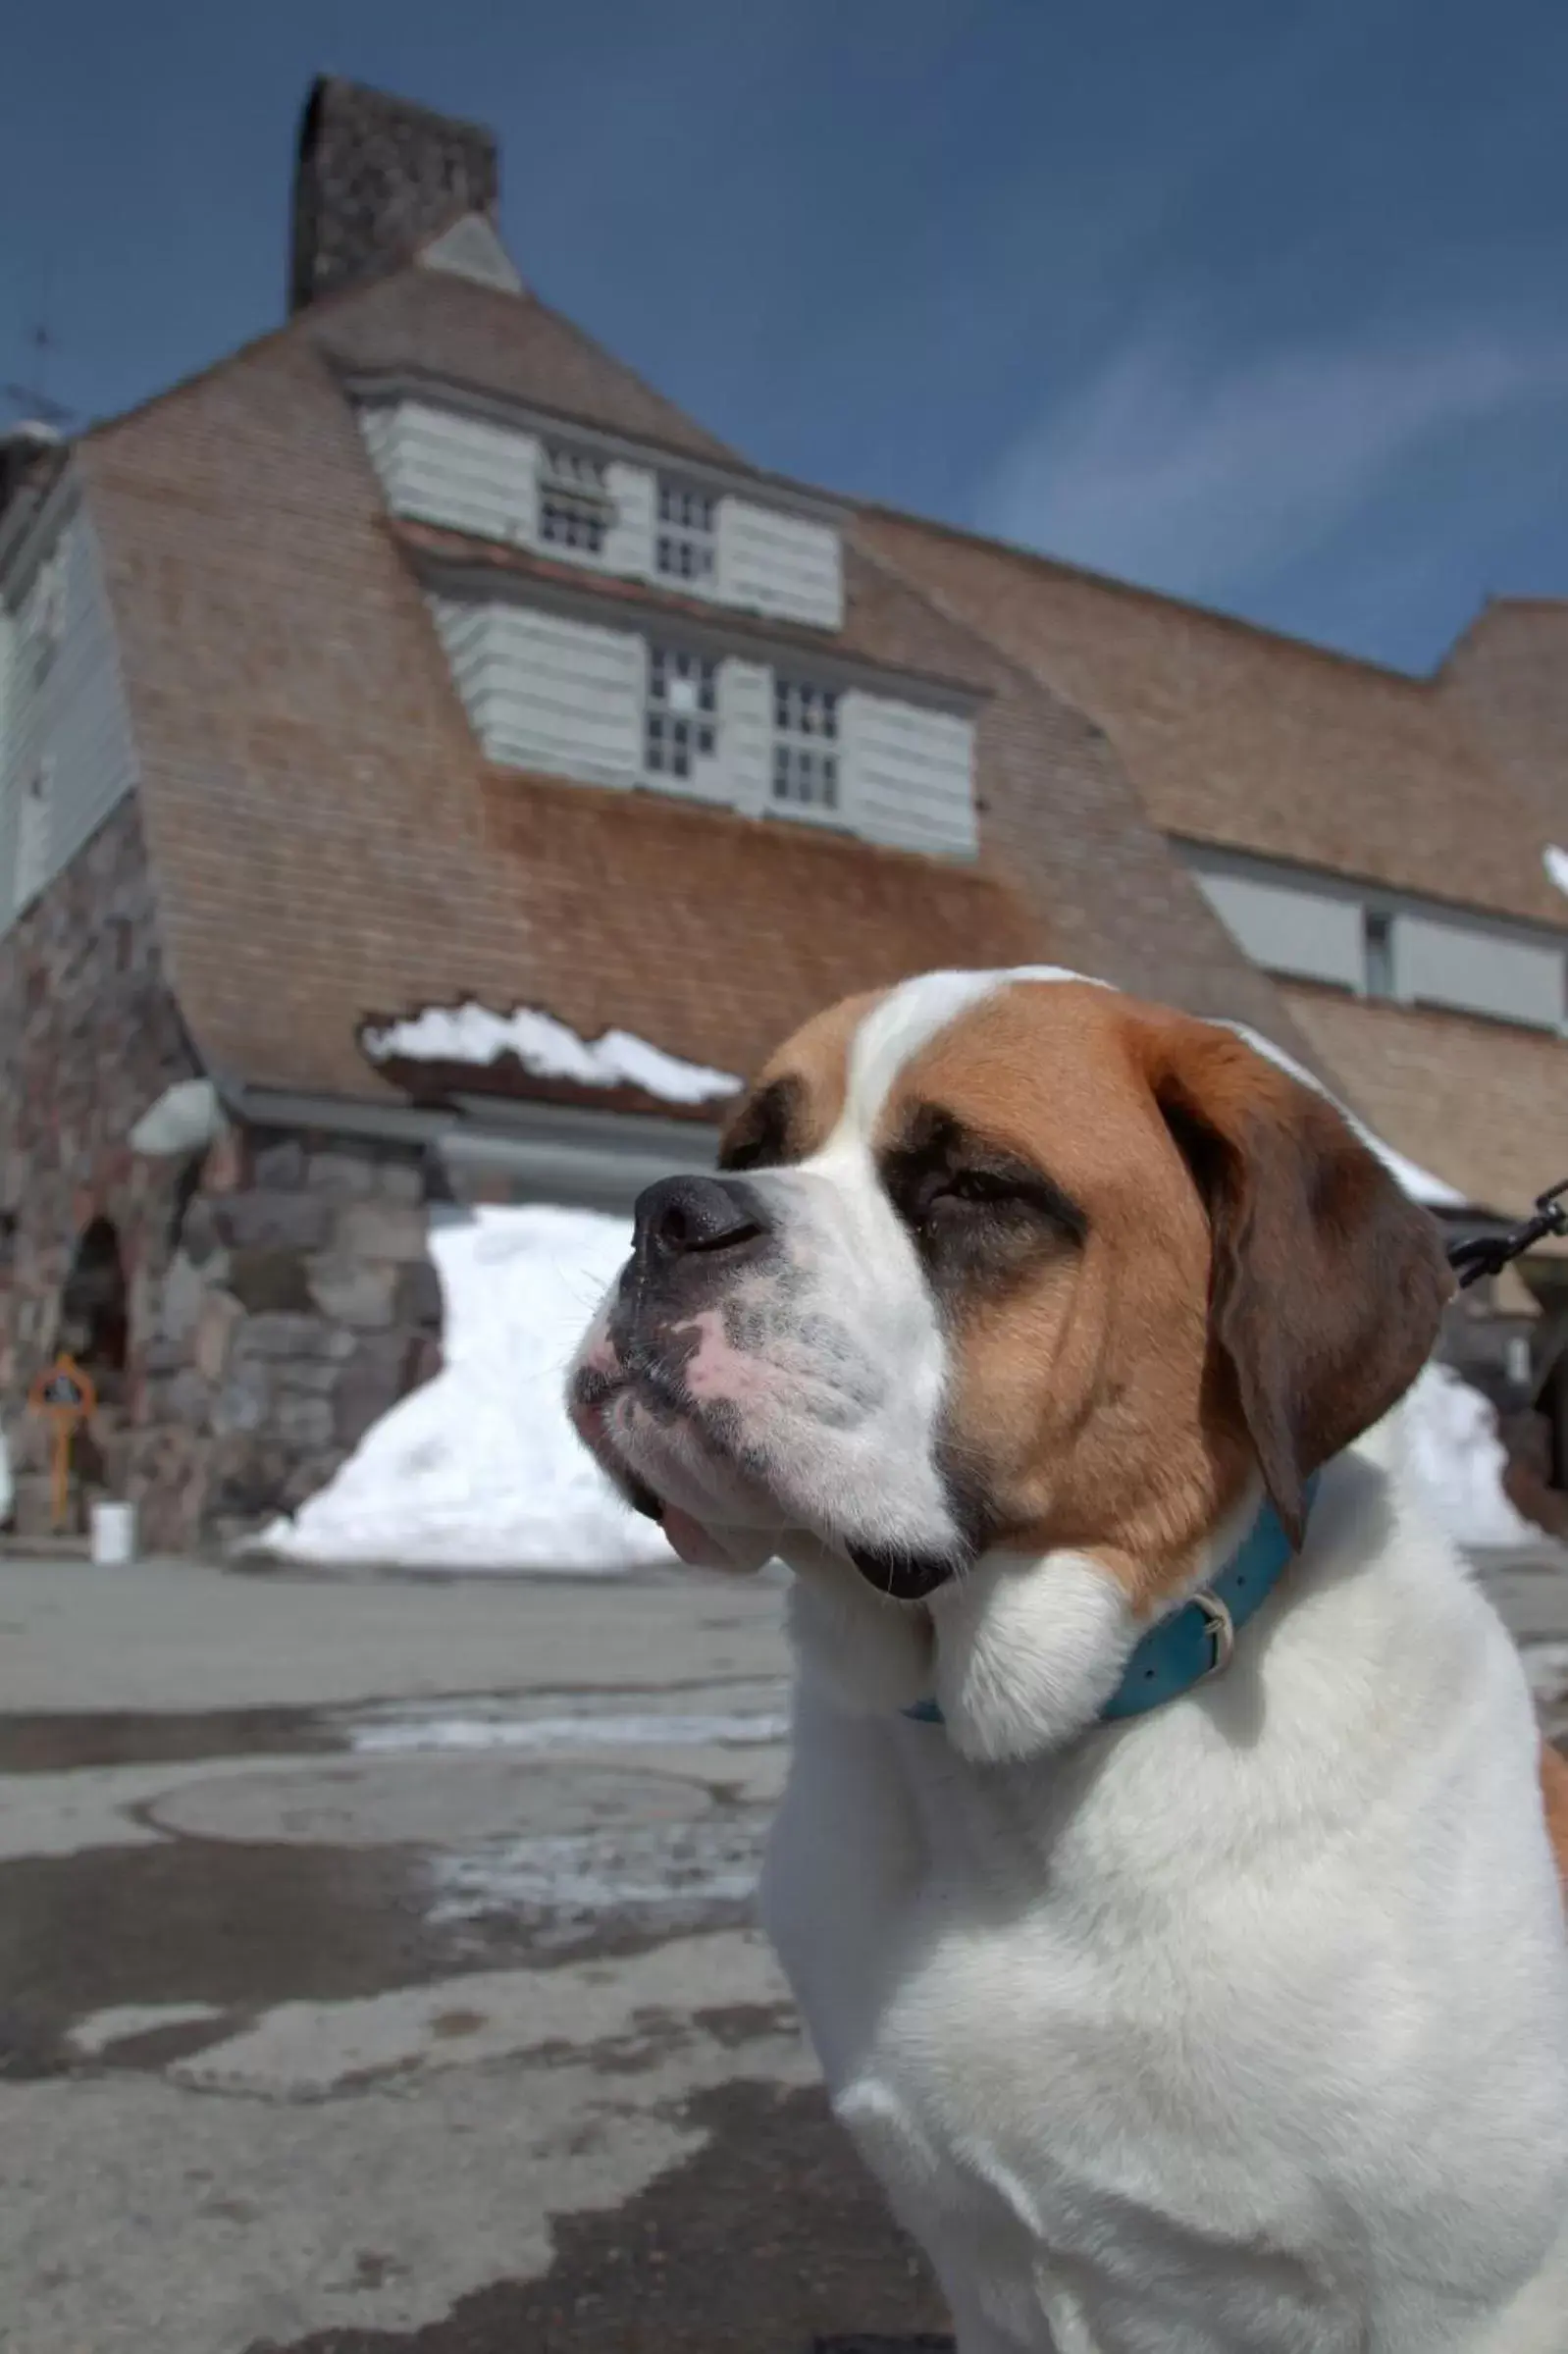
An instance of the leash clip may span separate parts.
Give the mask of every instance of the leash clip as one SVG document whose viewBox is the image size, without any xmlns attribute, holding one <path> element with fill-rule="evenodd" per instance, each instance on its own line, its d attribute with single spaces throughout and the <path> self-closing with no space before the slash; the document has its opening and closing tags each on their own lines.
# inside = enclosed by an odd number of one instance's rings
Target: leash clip
<svg viewBox="0 0 1568 2354">
<path fill-rule="evenodd" d="M 1214 1643 L 1215 1658 L 1196 1681 L 1200 1685 L 1224 1673 L 1230 1663 L 1235 1648 L 1235 1630 L 1231 1614 L 1226 1603 L 1213 1592 L 1201 1591 L 1191 1597 L 1204 1616 L 1207 1632 Z"/>
</svg>

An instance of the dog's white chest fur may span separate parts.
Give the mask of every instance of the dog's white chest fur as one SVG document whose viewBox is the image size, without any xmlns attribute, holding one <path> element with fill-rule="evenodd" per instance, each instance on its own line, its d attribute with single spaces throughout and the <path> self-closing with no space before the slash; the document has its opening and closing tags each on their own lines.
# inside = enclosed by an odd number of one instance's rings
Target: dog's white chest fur
<svg viewBox="0 0 1568 2354">
<path fill-rule="evenodd" d="M 1246 1638 L 1229 1677 L 1197 1696 L 1021 1766 L 967 1763 L 941 1728 L 851 1707 L 804 1656 L 791 1779 L 769 1855 L 764 1909 L 844 2121 L 940 2272 L 967 2354 L 1542 2354 L 1568 2344 L 1568 1948 L 1537 1784 L 1537 1739 L 1520 1666 L 1492 1612 L 1433 1535 L 1395 1513 L 1377 1448 L 1330 1474 L 1305 1559 Z M 883 1636 L 871 1610 L 848 1637 L 874 1648 Z M 1038 1579 L 1042 1625 L 1050 1612 L 1049 1564 Z"/>
</svg>

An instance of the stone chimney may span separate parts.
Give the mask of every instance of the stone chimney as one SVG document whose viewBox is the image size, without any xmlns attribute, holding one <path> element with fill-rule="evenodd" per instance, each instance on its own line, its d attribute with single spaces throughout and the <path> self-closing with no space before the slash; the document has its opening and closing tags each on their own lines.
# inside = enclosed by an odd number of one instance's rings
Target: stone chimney
<svg viewBox="0 0 1568 2354">
<path fill-rule="evenodd" d="M 359 283 L 405 263 L 414 249 L 466 214 L 475 211 L 495 223 L 498 198 L 498 158 L 496 137 L 489 131 L 334 77 L 317 77 L 302 114 L 298 132 L 292 201 L 289 310 L 296 311 L 323 295 Z"/>
</svg>

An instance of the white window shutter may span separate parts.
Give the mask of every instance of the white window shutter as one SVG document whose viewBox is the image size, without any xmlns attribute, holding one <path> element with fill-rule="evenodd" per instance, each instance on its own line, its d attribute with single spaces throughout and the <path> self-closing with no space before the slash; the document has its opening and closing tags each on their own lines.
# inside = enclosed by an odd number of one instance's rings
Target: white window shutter
<svg viewBox="0 0 1568 2354">
<path fill-rule="evenodd" d="M 727 797 L 734 807 L 750 815 L 760 816 L 768 807 L 771 753 L 771 673 L 765 664 L 731 657 L 720 665 L 718 687 L 719 748 L 728 785 Z"/>
<path fill-rule="evenodd" d="M 717 599 L 768 615 L 835 630 L 843 625 L 842 550 L 839 533 L 830 527 L 726 496 L 719 502 L 717 521 Z"/>
<path fill-rule="evenodd" d="M 391 406 L 370 406 L 359 411 L 368 452 L 394 513 L 488 539 L 532 546 L 537 542 L 539 441 L 531 434 L 408 400 Z"/>
<path fill-rule="evenodd" d="M 653 575 L 655 478 L 650 469 L 612 460 L 605 469 L 605 489 L 615 505 L 615 516 L 605 536 L 602 562 L 606 570 L 623 575 L 644 578 Z"/>
<path fill-rule="evenodd" d="M 486 606 L 483 633 L 456 679 L 486 755 L 497 761 L 587 782 L 628 789 L 640 780 L 642 761 L 644 660 L 641 642 L 634 633 L 603 628 L 526 608 L 498 604 Z"/>
<path fill-rule="evenodd" d="M 973 795 L 973 726 L 967 718 L 852 689 L 839 700 L 840 776 L 844 820 L 856 832 L 890 845 L 954 858 L 973 857 L 977 841 Z"/>
</svg>

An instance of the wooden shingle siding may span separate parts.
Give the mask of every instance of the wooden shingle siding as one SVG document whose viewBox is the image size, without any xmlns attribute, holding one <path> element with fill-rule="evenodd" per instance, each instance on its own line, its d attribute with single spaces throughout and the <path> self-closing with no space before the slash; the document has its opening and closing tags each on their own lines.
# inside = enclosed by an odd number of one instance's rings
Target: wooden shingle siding
<svg viewBox="0 0 1568 2354">
<path fill-rule="evenodd" d="M 1207 872 L 1196 869 L 1198 885 L 1238 945 L 1268 970 L 1361 989 L 1364 979 L 1363 909 L 1354 900 L 1230 873 Z"/>
<path fill-rule="evenodd" d="M 1560 950 L 1520 940 L 1510 940 L 1460 922 L 1400 913 L 1392 924 L 1394 992 L 1404 1002 L 1460 1010 L 1547 1029 L 1561 1029 L 1564 1019 L 1564 955 Z"/>
<path fill-rule="evenodd" d="M 853 830 L 893 846 L 948 857 L 973 857 L 976 845 L 973 792 L 973 729 L 967 719 L 856 691 L 845 694 L 840 703 L 841 787 L 844 820 Z"/>
<path fill-rule="evenodd" d="M 716 526 L 716 595 L 718 600 L 782 619 L 838 630 L 845 619 L 840 534 L 830 527 L 727 496 L 719 501 Z"/>
<path fill-rule="evenodd" d="M 79 512 L 65 525 L 9 619 L 7 680 L 0 710 L 0 930 L 4 929 L 79 850 L 135 781 L 135 763 L 117 650 L 104 592 L 97 537 Z M 51 595 L 58 600 L 55 626 L 49 627 L 42 608 Z"/>
<path fill-rule="evenodd" d="M 531 545 L 537 540 L 539 443 L 533 435 L 410 400 L 391 405 L 370 405 L 359 412 L 367 447 L 393 512 L 492 539 Z"/>
</svg>

